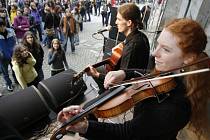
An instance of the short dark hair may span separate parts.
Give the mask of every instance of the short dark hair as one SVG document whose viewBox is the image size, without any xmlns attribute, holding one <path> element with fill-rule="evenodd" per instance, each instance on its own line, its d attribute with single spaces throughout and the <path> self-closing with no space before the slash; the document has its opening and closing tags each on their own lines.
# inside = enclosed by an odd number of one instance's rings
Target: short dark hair
<svg viewBox="0 0 210 140">
<path fill-rule="evenodd" d="M 0 26 L 6 26 L 6 23 L 4 19 L 2 18 L 0 18 Z"/>
</svg>

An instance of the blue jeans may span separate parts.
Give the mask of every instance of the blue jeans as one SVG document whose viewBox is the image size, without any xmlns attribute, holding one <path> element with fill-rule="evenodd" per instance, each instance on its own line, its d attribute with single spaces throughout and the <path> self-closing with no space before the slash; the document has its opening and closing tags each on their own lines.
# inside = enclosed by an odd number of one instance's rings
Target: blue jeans
<svg viewBox="0 0 210 140">
<path fill-rule="evenodd" d="M 75 45 L 79 45 L 79 33 L 75 33 L 74 37 L 74 41 Z"/>
<path fill-rule="evenodd" d="M 65 36 L 64 39 L 64 43 L 63 48 L 66 53 L 67 47 L 68 39 L 70 39 L 71 47 L 71 51 L 74 52 L 75 50 L 74 39 L 74 35 L 69 35 L 71 36 Z"/>
<path fill-rule="evenodd" d="M 0 66 L 0 75 L 2 72 L 1 67 L 1 63 Z"/>
<path fill-rule="evenodd" d="M 38 75 L 37 80 L 39 82 L 43 80 L 44 78 L 44 74 L 42 68 L 40 69 L 36 69 Z"/>
<path fill-rule="evenodd" d="M 9 77 L 8 66 L 10 65 L 12 69 L 12 66 L 12 65 L 10 60 L 3 60 L 2 62 L 1 60 L 0 68 L 2 72 L 4 80 L 5 80 L 7 86 L 11 86 L 12 84 L 12 82 L 10 78 Z M 16 79 L 14 71 L 12 70 L 12 75 L 15 82 L 18 80 Z"/>
<path fill-rule="evenodd" d="M 40 42 L 42 42 L 42 27 L 41 23 L 38 24 L 34 27 L 37 29 L 39 36 Z"/>
</svg>

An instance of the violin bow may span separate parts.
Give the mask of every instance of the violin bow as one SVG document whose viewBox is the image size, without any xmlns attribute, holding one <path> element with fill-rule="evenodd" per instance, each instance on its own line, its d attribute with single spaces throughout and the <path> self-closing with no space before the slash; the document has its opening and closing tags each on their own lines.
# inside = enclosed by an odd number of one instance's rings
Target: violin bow
<svg viewBox="0 0 210 140">
<path fill-rule="evenodd" d="M 168 75 L 178 70 L 185 69 L 183 68 L 189 67 L 193 65 L 207 61 L 209 61 L 209 66 L 210 64 L 210 59 L 209 57 L 205 57 L 205 58 L 199 60 L 195 62 L 188 65 L 183 66 L 176 68 L 166 71 L 158 73 L 153 74 L 149 74 L 145 76 L 140 77 L 129 80 L 127 80 L 117 83 L 113 83 L 111 87 L 110 88 L 118 87 L 119 86 L 124 85 L 124 86 L 126 85 L 140 83 L 151 81 L 164 79 L 166 78 L 179 77 L 187 75 L 195 74 L 199 73 L 206 72 L 210 71 L 210 68 L 206 68 L 192 71 L 188 72 L 184 72 L 176 74 Z"/>
<path fill-rule="evenodd" d="M 123 86 L 131 84 L 135 84 L 140 83 L 149 82 L 157 80 L 160 80 L 168 78 L 172 78 L 184 76 L 189 75 L 201 73 L 210 71 L 210 68 L 203 68 L 205 69 L 201 69 L 192 71 L 186 72 L 175 74 L 165 76 L 157 77 L 149 79 L 141 80 L 137 80 L 130 82 L 121 84 L 117 84 L 111 87 L 112 88 L 118 87 L 119 86 Z"/>
</svg>

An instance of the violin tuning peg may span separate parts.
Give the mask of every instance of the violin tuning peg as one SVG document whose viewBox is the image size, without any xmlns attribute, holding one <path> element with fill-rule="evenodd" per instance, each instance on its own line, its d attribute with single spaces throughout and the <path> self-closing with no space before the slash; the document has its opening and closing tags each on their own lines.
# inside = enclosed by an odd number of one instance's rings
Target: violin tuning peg
<svg viewBox="0 0 210 140">
<path fill-rule="evenodd" d="M 183 69 L 180 70 L 181 74 L 182 73 L 186 71 Z"/>
</svg>

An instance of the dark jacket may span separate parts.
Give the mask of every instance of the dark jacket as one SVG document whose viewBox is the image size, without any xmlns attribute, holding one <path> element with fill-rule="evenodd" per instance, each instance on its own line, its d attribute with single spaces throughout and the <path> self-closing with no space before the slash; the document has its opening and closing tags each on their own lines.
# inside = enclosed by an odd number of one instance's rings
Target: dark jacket
<svg viewBox="0 0 210 140">
<path fill-rule="evenodd" d="M 55 14 L 51 13 L 47 13 L 45 18 L 45 22 L 44 29 L 49 29 L 54 27 L 55 28 L 59 27 L 60 20 L 59 16 L 58 16 Z"/>
<path fill-rule="evenodd" d="M 145 34 L 140 31 L 136 30 L 129 34 L 126 38 L 125 43 L 125 47 L 123 48 L 123 52 L 120 60 L 115 69 L 127 69 L 131 68 L 146 69 L 148 64 L 150 49 L 149 43 L 148 39 Z"/>
<path fill-rule="evenodd" d="M 127 36 L 124 42 L 125 42 L 125 46 L 123 49 L 122 55 L 114 69 L 114 70 L 125 69 L 146 69 L 148 64 L 150 51 L 150 48 L 148 39 L 146 35 L 140 31 L 138 31 L 137 29 L 135 30 Z M 105 75 L 101 74 L 100 73 L 99 79 L 102 80 L 105 78 Z"/>
<path fill-rule="evenodd" d="M 36 65 L 35 63 L 34 68 L 37 70 L 35 71 L 40 71 L 38 70 L 42 69 L 43 62 L 44 56 L 44 52 L 40 44 L 39 48 L 35 49 L 34 48 L 33 46 L 29 45 L 26 46 L 25 44 L 24 47 L 25 47 L 30 51 L 28 52 L 32 52 L 31 53 L 35 59 L 36 61 Z"/>
<path fill-rule="evenodd" d="M 65 69 L 66 66 L 66 69 L 70 69 L 69 68 L 68 64 L 66 60 L 65 52 L 62 50 L 58 52 L 50 50 L 48 56 L 48 64 L 51 65 L 51 71 L 56 71 L 60 70 Z M 64 66 L 65 64 L 65 68 Z"/>
<path fill-rule="evenodd" d="M 15 39 L 15 34 L 12 29 L 7 28 L 5 33 L 1 33 L 0 31 L 0 49 L 1 55 L 0 64 L 2 60 L 8 60 L 10 61 L 12 57 L 14 47 L 16 42 Z"/>
</svg>

